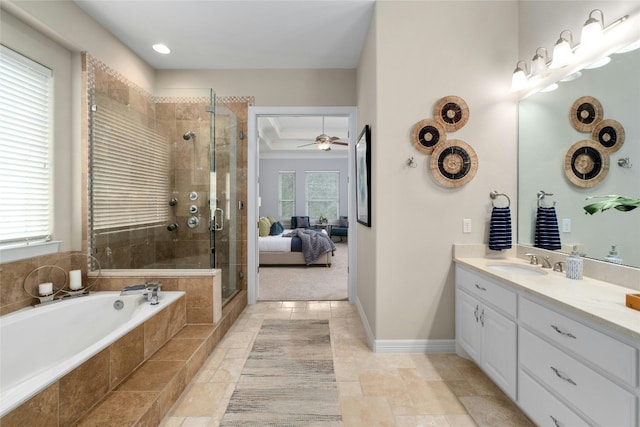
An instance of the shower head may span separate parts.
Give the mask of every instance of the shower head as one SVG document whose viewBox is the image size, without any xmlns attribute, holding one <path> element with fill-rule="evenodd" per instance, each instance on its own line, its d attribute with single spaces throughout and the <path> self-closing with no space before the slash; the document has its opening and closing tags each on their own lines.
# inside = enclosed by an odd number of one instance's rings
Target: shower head
<svg viewBox="0 0 640 427">
<path fill-rule="evenodd" d="M 196 135 L 195 134 L 193 131 L 188 131 L 183 135 L 183 139 L 185 140 L 189 140 L 193 137 L 195 138 Z"/>
</svg>

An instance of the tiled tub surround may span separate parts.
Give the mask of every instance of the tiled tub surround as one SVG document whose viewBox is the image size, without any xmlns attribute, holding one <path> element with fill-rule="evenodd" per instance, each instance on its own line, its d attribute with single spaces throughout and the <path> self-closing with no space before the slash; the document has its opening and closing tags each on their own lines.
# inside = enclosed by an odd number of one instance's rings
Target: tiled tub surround
<svg viewBox="0 0 640 427">
<path fill-rule="evenodd" d="M 57 355 L 57 351 L 64 352 L 64 348 L 58 350 L 54 346 L 72 347 L 74 330 L 81 334 L 77 340 L 81 341 L 92 327 L 99 319 L 91 317 L 91 313 L 103 317 L 95 308 L 113 309 L 112 305 L 118 294 L 89 296 L 61 302 L 38 308 L 26 308 L 24 312 L 16 312 L 6 318 L 9 323 L 27 313 L 35 313 L 31 323 L 37 322 L 38 317 L 56 327 L 53 331 L 43 327 L 42 331 L 49 335 L 51 348 L 38 348 L 38 337 L 26 336 L 19 340 L 19 330 L 15 342 L 3 342 L 3 353 L 13 351 L 21 354 L 18 364 L 40 358 L 42 367 L 32 366 L 37 375 L 24 381 L 17 378 L 17 390 L 32 382 L 41 382 L 41 392 L 28 400 L 20 406 L 7 413 L 0 421 L 2 426 L 49 425 L 69 426 L 77 420 L 141 364 L 158 350 L 186 324 L 186 302 L 183 292 L 161 296 L 158 307 L 139 307 L 140 318 L 132 317 L 128 324 L 114 327 L 113 336 L 108 335 L 94 343 L 87 342 L 87 349 L 78 349 L 78 353 L 64 356 L 67 360 L 58 360 L 64 355 Z M 25 345 L 33 344 L 35 348 L 26 350 L 22 355 L 20 348 L 14 348 L 20 344 Z M 69 320 L 67 325 L 58 324 L 61 317 Z M 125 305 L 138 301 L 124 298 Z M 82 312 L 84 303 L 92 313 Z M 52 357 L 52 366 L 47 366 L 47 357 Z M 22 328 L 27 335 L 30 329 L 28 324 Z M 13 370 L 12 365 L 6 364 L 2 369 Z M 9 333 L 1 339 L 10 339 L 14 334 Z M 6 396 L 10 402 L 14 400 L 12 396 Z M 51 419 L 43 423 L 43 417 Z M 3 401 L 6 390 L 2 389 Z M 97 307 L 92 301 L 98 301 Z"/>
<path fill-rule="evenodd" d="M 191 270 L 171 269 L 148 269 L 138 270 L 132 269 L 130 270 L 102 270 L 99 281 L 96 285 L 97 290 L 104 291 L 119 291 L 128 285 L 152 281 L 162 283 L 162 291 L 184 291 L 186 295 L 187 324 L 218 323 L 222 312 L 221 271 L 216 269 Z M 90 273 L 91 278 L 95 273 Z"/>
<path fill-rule="evenodd" d="M 563 273 L 544 268 L 544 274 L 527 275 L 491 268 L 497 264 L 513 264 L 530 267 L 527 260 L 513 256 L 515 251 L 505 256 L 486 256 L 456 247 L 454 251 L 456 266 L 456 296 L 457 342 L 466 353 L 473 353 L 473 307 L 481 307 L 480 341 L 493 340 L 492 348 L 503 346 L 491 361 L 491 350 L 471 357 L 504 389 L 509 388 L 511 398 L 539 424 L 554 418 L 565 425 L 599 425 L 638 426 L 640 405 L 640 313 L 625 306 L 625 295 L 634 289 L 587 277 L 581 280 L 567 279 Z M 491 333 L 491 325 L 502 325 L 501 334 Z M 494 363 L 502 357 L 501 363 Z"/>
</svg>

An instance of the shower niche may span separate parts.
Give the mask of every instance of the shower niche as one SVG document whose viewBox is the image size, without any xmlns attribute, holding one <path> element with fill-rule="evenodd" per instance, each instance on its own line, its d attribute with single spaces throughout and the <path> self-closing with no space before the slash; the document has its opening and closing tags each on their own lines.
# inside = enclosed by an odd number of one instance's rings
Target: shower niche
<svg viewBox="0 0 640 427">
<path fill-rule="evenodd" d="M 87 54 L 89 118 L 89 156 L 88 169 L 89 201 L 88 217 L 89 252 L 100 261 L 102 269 L 222 269 L 223 298 L 228 299 L 240 288 L 246 269 L 246 212 L 240 208 L 246 199 L 246 141 L 242 140 L 248 107 L 252 100 L 244 98 L 219 99 L 212 89 L 160 90 L 162 97 L 149 94 Z"/>
</svg>

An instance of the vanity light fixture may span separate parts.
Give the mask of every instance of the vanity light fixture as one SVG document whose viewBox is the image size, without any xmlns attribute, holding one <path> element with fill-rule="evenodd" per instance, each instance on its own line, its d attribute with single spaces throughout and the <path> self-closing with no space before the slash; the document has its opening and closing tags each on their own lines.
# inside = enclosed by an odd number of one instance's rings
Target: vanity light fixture
<svg viewBox="0 0 640 427">
<path fill-rule="evenodd" d="M 600 59 L 587 66 L 583 67 L 586 69 L 593 69 L 602 67 L 606 65 L 610 62 L 611 62 L 611 58 L 607 56 Z"/>
<path fill-rule="evenodd" d="M 536 52 L 532 60 L 531 67 L 531 77 L 540 77 L 544 75 L 547 68 L 548 56 L 546 48 L 540 46 L 536 51 Z M 544 55 L 540 54 L 543 53 Z"/>
<path fill-rule="evenodd" d="M 582 76 L 582 72 L 581 71 L 577 71 L 559 80 L 562 82 L 569 82 L 577 79 L 581 77 Z"/>
<path fill-rule="evenodd" d="M 556 83 L 552 83 L 552 84 L 540 90 L 540 92 L 544 92 L 543 93 L 555 91 L 560 86 Z"/>
<path fill-rule="evenodd" d="M 630 52 L 636 50 L 640 48 L 640 40 L 638 40 L 624 47 L 616 52 L 617 53 L 625 53 Z"/>
<path fill-rule="evenodd" d="M 598 44 L 603 39 L 604 21 L 604 13 L 599 9 L 595 9 L 590 12 L 589 16 L 582 29 L 579 48 L 581 50 L 590 48 Z M 600 15 L 600 20 L 596 19 L 593 15 L 599 13 Z"/>
<path fill-rule="evenodd" d="M 169 47 L 162 43 L 157 43 L 159 44 L 154 44 L 152 47 L 155 51 L 161 54 L 168 54 L 172 51 L 169 48 Z"/>
<path fill-rule="evenodd" d="M 550 68 L 555 69 L 561 68 L 566 66 L 570 63 L 573 56 L 573 42 L 572 33 L 568 30 L 563 30 L 560 34 L 560 36 L 554 47 L 553 56 Z M 566 33 L 568 34 L 568 38 L 562 36 Z"/>
<path fill-rule="evenodd" d="M 517 64 L 512 76 L 512 81 L 511 90 L 515 92 L 520 90 L 526 87 L 528 79 L 528 72 L 527 67 L 525 61 L 521 60 L 517 62 Z"/>
</svg>

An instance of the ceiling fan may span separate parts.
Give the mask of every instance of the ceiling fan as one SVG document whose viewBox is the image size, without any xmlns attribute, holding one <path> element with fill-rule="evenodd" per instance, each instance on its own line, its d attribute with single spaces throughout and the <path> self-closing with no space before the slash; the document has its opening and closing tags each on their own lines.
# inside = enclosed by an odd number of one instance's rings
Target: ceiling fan
<svg viewBox="0 0 640 427">
<path fill-rule="evenodd" d="M 334 137 L 336 136 L 331 137 L 324 133 L 324 115 L 322 121 L 322 133 L 316 137 L 314 143 L 305 144 L 297 147 L 299 148 L 312 145 L 316 145 L 318 149 L 325 151 L 331 151 L 331 145 L 337 145 L 348 146 L 348 142 L 343 141 L 338 137 Z"/>
</svg>

